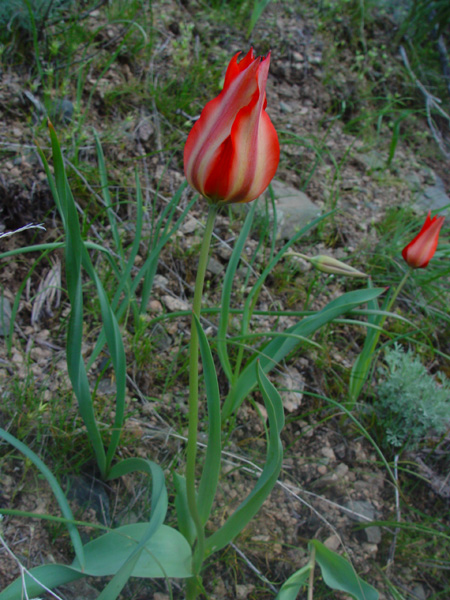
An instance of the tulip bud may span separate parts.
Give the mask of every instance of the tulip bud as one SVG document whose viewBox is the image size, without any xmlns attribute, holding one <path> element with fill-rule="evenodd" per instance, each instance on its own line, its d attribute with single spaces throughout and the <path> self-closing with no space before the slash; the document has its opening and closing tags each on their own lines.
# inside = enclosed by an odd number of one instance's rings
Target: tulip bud
<svg viewBox="0 0 450 600">
<path fill-rule="evenodd" d="M 444 217 L 436 217 L 430 218 L 430 211 L 420 232 L 402 251 L 402 256 L 409 266 L 413 268 L 425 268 L 433 256 L 437 248 L 440 230 L 444 221 Z"/>
<path fill-rule="evenodd" d="M 323 255 L 317 255 L 317 256 L 308 258 L 309 262 L 320 271 L 331 274 L 341 275 L 349 277 L 368 277 L 368 275 L 354 268 L 347 264 L 329 256 Z"/>
<path fill-rule="evenodd" d="M 319 255 L 312 257 L 299 253 L 292 252 L 288 256 L 298 256 L 309 262 L 318 270 L 322 272 L 350 277 L 368 277 L 368 275 L 332 257 L 324 255 Z"/>
<path fill-rule="evenodd" d="M 239 203 L 252 201 L 266 189 L 278 168 L 280 150 L 277 134 L 265 110 L 266 104 L 266 95 L 265 91 L 270 61 L 270 53 L 265 57 L 254 57 L 252 48 L 241 61 L 236 62 L 240 52 L 233 57 L 228 67 L 222 92 L 206 105 L 188 137 L 184 151 L 184 164 L 185 174 L 189 184 L 212 203 Z"/>
</svg>

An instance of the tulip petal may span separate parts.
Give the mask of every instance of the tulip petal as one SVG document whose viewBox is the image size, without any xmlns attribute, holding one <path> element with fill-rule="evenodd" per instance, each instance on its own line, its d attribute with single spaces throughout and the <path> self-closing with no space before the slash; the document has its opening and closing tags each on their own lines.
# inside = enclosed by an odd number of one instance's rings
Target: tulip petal
<svg viewBox="0 0 450 600">
<path fill-rule="evenodd" d="M 210 201 L 226 203 L 251 201 L 263 192 L 273 178 L 279 162 L 279 145 L 276 132 L 265 110 L 266 102 L 265 89 L 270 61 L 270 53 L 264 58 L 254 58 L 252 49 L 237 63 L 238 53 L 231 60 L 226 73 L 224 88 L 218 97 L 208 103 L 188 136 L 184 152 L 185 173 L 189 183 Z"/>
<path fill-rule="evenodd" d="M 230 63 L 226 77 L 226 84 L 220 94 L 206 105 L 190 133 L 187 140 L 184 151 L 185 174 L 190 184 L 203 193 L 201 184 L 205 177 L 209 164 L 224 141 L 230 135 L 232 126 L 236 116 L 243 106 L 247 105 L 250 101 L 257 88 L 256 76 L 259 64 L 257 60 L 252 62 L 243 70 L 238 67 L 244 62 L 248 62 L 247 55 L 240 63 L 236 63 L 238 55 L 237 53 Z"/>
<path fill-rule="evenodd" d="M 436 217 L 430 218 L 430 211 L 420 232 L 402 251 L 402 256 L 409 266 L 416 268 L 425 268 L 435 253 L 438 243 L 440 230 L 444 221 L 444 217 Z"/>
</svg>

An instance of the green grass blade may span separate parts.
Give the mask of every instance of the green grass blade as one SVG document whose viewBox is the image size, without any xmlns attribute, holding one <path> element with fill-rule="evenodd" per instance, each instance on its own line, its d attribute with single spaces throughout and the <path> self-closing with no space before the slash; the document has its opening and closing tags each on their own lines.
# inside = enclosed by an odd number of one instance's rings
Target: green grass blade
<svg viewBox="0 0 450 600">
<path fill-rule="evenodd" d="M 169 239 L 180 226 L 187 214 L 194 204 L 194 200 L 192 200 L 183 211 L 171 229 L 161 238 L 156 246 L 146 259 L 143 265 L 133 280 L 130 291 L 130 295 L 132 298 L 142 281 L 143 288 L 141 296 L 141 313 L 146 311 L 148 303 L 148 296 L 145 300 L 145 293 L 150 294 L 153 278 L 156 271 L 160 253 Z M 111 304 L 116 316 L 118 323 L 129 308 L 129 303 L 127 298 L 120 302 L 122 289 L 118 289 Z M 105 335 L 103 331 L 100 334 L 94 349 L 88 361 L 88 369 L 91 367 L 101 352 L 106 342 Z"/>
<path fill-rule="evenodd" d="M 247 497 L 227 520 L 225 524 L 206 540 L 206 555 L 211 554 L 219 550 L 232 541 L 234 537 L 240 533 L 258 511 L 276 483 L 282 464 L 283 450 L 280 437 L 280 433 L 284 425 L 284 414 L 282 402 L 278 392 L 265 375 L 258 361 L 257 376 L 259 385 L 268 415 L 269 429 L 266 460 L 263 470 L 254 488 Z"/>
<path fill-rule="evenodd" d="M 187 185 L 186 181 L 178 189 L 161 214 L 157 222 L 153 238 L 149 244 L 147 254 L 148 258 L 156 257 L 151 263 L 151 267 L 139 272 L 138 277 L 143 279 L 141 297 L 140 314 L 143 314 L 147 309 L 148 304 L 159 257 L 160 252 L 167 242 L 179 228 L 193 205 L 195 198 L 188 204 L 172 227 L 173 220 L 183 192 Z M 165 226 L 161 234 L 160 232 L 163 222 Z"/>
<path fill-rule="evenodd" d="M 109 185 L 104 155 L 100 140 L 98 134 L 94 128 L 94 137 L 97 154 L 99 170 L 102 195 L 106 206 L 108 219 L 111 227 L 111 230 L 116 250 L 121 258 L 122 266 L 123 264 L 123 250 L 117 225 L 117 219 L 113 207 L 109 190 Z"/>
<path fill-rule="evenodd" d="M 199 485 L 197 502 L 199 515 L 204 525 L 205 525 L 209 517 L 216 492 L 220 472 L 221 460 L 221 419 L 220 396 L 216 370 L 210 348 L 205 334 L 197 317 L 194 315 L 195 324 L 199 338 L 199 344 L 202 361 L 207 400 L 208 422 L 208 439 L 205 460 Z"/>
<path fill-rule="evenodd" d="M 13 446 L 28 458 L 39 470 L 48 482 L 59 505 L 63 516 L 67 519 L 66 526 L 70 536 L 75 553 L 80 565 L 85 565 L 85 560 L 83 548 L 80 536 L 76 527 L 71 522 L 75 520 L 69 505 L 66 499 L 65 495 L 54 476 L 48 468 L 43 462 L 31 449 L 0 427 L 0 436 L 6 441 Z"/>
<path fill-rule="evenodd" d="M 217 352 L 224 372 L 230 382 L 232 378 L 233 374 L 227 350 L 227 337 L 229 314 L 231 299 L 232 287 L 236 271 L 240 261 L 243 249 L 250 231 L 257 205 L 255 201 L 246 217 L 245 221 L 235 245 L 227 267 L 223 282 L 220 316 L 217 337 Z"/>
<path fill-rule="evenodd" d="M 316 313 L 303 318 L 300 322 L 285 331 L 289 336 L 284 339 L 277 336 L 261 349 L 261 367 L 266 374 L 292 351 L 297 347 L 298 341 L 295 336 L 309 337 L 324 325 L 330 322 L 361 304 L 368 302 L 385 291 L 383 287 L 349 292 L 332 301 L 320 311 Z M 253 356 L 244 368 L 230 390 L 222 409 L 222 417 L 223 421 L 229 418 L 255 386 L 257 382 L 257 361 Z"/>
<path fill-rule="evenodd" d="M 252 14 L 251 14 L 249 26 L 247 32 L 247 37 L 250 36 L 257 22 L 261 16 L 264 10 L 267 6 L 271 0 L 254 0 L 254 4 Z"/>
<path fill-rule="evenodd" d="M 263 271 L 253 286 L 245 302 L 244 308 L 241 320 L 241 332 L 244 336 L 249 329 L 252 316 L 259 294 L 264 284 L 266 279 L 271 273 L 276 265 L 284 256 L 288 249 L 302 237 L 307 232 L 333 213 L 333 211 L 331 211 L 315 219 L 306 225 L 295 234 L 280 250 L 272 259 Z M 244 355 L 243 347 L 239 349 L 234 369 L 233 382 L 233 388 L 239 376 Z"/>
</svg>

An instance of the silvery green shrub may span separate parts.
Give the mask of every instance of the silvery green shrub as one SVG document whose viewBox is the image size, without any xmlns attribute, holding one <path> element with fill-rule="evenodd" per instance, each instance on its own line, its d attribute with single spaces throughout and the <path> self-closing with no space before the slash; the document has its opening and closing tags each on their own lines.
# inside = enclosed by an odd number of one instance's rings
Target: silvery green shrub
<svg viewBox="0 0 450 600">
<path fill-rule="evenodd" d="M 435 377 L 429 374 L 417 355 L 411 350 L 404 352 L 400 344 L 395 344 L 393 348 L 388 348 L 385 353 L 384 360 L 385 365 L 378 368 L 381 381 L 378 386 L 375 408 L 380 423 L 385 429 L 387 442 L 394 447 L 403 447 L 408 450 L 418 446 L 419 442 L 428 436 L 433 432 L 441 436 L 450 426 L 450 380 L 442 373 L 437 373 Z"/>
</svg>

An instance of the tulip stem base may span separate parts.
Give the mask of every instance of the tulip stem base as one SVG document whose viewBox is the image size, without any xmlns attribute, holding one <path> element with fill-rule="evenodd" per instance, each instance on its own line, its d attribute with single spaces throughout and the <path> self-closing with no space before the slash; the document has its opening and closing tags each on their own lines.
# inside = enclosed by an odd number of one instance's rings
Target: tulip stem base
<svg viewBox="0 0 450 600">
<path fill-rule="evenodd" d="M 189 600 L 196 597 L 198 587 L 196 582 L 204 557 L 205 538 L 204 527 L 198 511 L 196 495 L 196 464 L 198 425 L 199 402 L 198 396 L 199 350 L 199 340 L 194 318 L 194 314 L 199 320 L 201 307 L 206 269 L 208 262 L 210 245 L 216 216 L 218 209 L 217 205 L 210 204 L 199 259 L 194 294 L 191 328 L 189 367 L 189 411 L 186 474 L 186 486 L 188 509 L 196 529 L 196 544 L 194 552 L 193 565 L 194 578 L 188 581 L 187 591 Z"/>
</svg>

